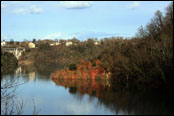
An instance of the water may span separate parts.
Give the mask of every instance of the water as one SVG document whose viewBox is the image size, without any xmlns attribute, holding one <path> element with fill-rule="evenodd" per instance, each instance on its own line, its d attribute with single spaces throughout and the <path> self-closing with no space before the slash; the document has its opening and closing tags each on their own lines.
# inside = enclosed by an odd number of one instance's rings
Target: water
<svg viewBox="0 0 174 116">
<path fill-rule="evenodd" d="M 19 86 L 16 91 L 17 96 L 25 101 L 25 104 L 23 108 L 23 114 L 32 114 L 33 108 L 33 99 L 35 102 L 37 110 L 40 110 L 39 114 L 95 114 L 111 115 L 114 114 L 173 114 L 173 100 L 172 96 L 163 92 L 159 91 L 138 92 L 134 91 L 116 90 L 112 87 L 111 88 L 109 82 L 98 81 L 94 82 L 90 81 L 77 81 L 67 80 L 69 81 L 61 80 L 51 80 L 51 75 L 57 68 L 52 68 L 46 67 L 46 69 L 38 70 L 40 69 L 32 67 L 28 68 L 23 68 L 19 67 L 14 74 L 9 74 L 3 75 L 1 81 L 1 85 L 7 79 L 18 78 L 20 83 L 25 82 L 25 83 Z"/>
</svg>

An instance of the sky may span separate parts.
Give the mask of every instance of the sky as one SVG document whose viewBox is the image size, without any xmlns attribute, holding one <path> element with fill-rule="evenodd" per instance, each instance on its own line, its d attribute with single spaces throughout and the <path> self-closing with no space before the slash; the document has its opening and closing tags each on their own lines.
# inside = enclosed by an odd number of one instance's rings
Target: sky
<svg viewBox="0 0 174 116">
<path fill-rule="evenodd" d="M 165 13 L 165 9 L 171 1 L 1 1 L 1 40 L 9 41 L 11 39 L 18 41 L 31 40 L 34 38 L 42 40 L 45 39 L 70 39 L 74 37 L 82 41 L 91 38 L 98 38 L 98 39 L 106 37 L 116 37 L 120 36 L 125 37 L 130 37 L 135 36 L 137 30 L 141 25 L 144 26 L 148 23 L 153 16 L 156 11 L 159 10 L 163 13 Z"/>
</svg>

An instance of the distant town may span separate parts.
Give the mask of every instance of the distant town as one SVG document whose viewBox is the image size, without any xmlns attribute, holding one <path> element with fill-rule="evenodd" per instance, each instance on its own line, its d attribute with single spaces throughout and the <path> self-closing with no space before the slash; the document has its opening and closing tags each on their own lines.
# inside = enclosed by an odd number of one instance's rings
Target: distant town
<svg viewBox="0 0 174 116">
<path fill-rule="evenodd" d="M 12 40 L 8 41 L 2 40 L 1 43 L 1 47 L 6 48 L 39 48 L 37 47 L 41 44 L 48 44 L 50 46 L 64 45 L 69 46 L 73 45 L 77 45 L 78 42 L 81 42 L 75 38 L 72 39 L 66 40 L 60 39 L 62 40 L 53 40 L 49 39 L 41 40 L 36 41 L 36 39 L 34 39 L 31 41 L 26 40 L 26 41 L 21 42 Z M 99 45 L 101 43 L 97 41 L 94 42 L 95 45 Z"/>
</svg>

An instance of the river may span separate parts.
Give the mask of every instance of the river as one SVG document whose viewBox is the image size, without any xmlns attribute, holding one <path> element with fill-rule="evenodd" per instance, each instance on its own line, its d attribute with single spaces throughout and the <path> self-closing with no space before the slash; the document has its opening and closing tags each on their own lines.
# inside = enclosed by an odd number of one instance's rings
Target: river
<svg viewBox="0 0 174 116">
<path fill-rule="evenodd" d="M 171 95 L 166 94 L 166 92 L 157 91 L 139 92 L 134 91 L 122 90 L 118 91 L 108 87 L 109 86 L 108 82 L 94 82 L 90 81 L 82 82 L 83 81 L 74 82 L 71 80 L 63 81 L 65 80 L 59 81 L 53 81 L 51 78 L 51 74 L 55 72 L 57 68 L 51 68 L 47 67 L 44 69 L 39 70 L 38 68 L 32 67 L 28 68 L 24 67 L 18 67 L 16 71 L 12 74 L 1 75 L 1 84 L 7 82 L 4 80 L 18 78 L 21 85 L 17 87 L 16 91 L 15 91 L 19 99 L 23 99 L 25 102 L 23 109 L 23 114 L 32 114 L 33 108 L 33 99 L 36 105 L 36 109 L 39 110 L 39 114 L 45 114 L 43 115 L 50 114 L 63 114 L 61 115 L 68 114 L 79 114 L 88 115 L 93 114 L 100 115 L 98 114 L 104 115 L 121 114 L 119 115 L 126 114 L 173 114 L 173 99 Z"/>
</svg>

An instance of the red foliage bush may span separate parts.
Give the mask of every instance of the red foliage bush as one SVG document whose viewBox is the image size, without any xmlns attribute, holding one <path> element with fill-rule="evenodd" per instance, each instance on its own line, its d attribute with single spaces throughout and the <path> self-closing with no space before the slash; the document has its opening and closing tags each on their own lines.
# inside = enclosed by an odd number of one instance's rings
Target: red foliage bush
<svg viewBox="0 0 174 116">
<path fill-rule="evenodd" d="M 106 72 L 105 72 L 104 68 L 100 67 L 100 61 L 98 60 L 94 61 L 96 62 L 96 66 L 93 67 L 92 64 L 92 62 L 85 62 L 84 60 L 80 60 L 80 64 L 77 65 L 77 70 L 74 71 L 66 69 L 67 70 L 59 70 L 55 72 L 52 76 L 52 79 L 80 79 L 84 80 L 88 79 L 95 80 L 97 76 L 98 77 L 101 79 L 104 79 L 105 77 Z"/>
</svg>

